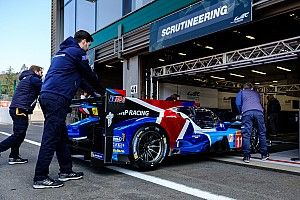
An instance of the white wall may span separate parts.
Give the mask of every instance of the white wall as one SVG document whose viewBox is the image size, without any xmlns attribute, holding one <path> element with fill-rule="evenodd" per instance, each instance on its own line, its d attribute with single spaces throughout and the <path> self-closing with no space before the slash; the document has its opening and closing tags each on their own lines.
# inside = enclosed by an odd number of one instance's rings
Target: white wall
<svg viewBox="0 0 300 200">
<path fill-rule="evenodd" d="M 42 122 L 44 121 L 44 117 L 41 109 L 39 104 L 38 102 L 34 110 L 32 115 L 29 115 L 29 118 L 30 122 Z M 0 107 L 0 123 L 11 124 L 12 124 L 12 120 L 10 115 L 9 114 L 9 107 Z"/>
<path fill-rule="evenodd" d="M 180 99 L 183 100 L 187 100 L 199 102 L 202 107 L 214 108 L 218 108 L 218 91 L 217 89 L 213 89 L 197 87 L 192 86 L 178 85 L 166 83 L 163 83 L 159 85 L 159 91 L 160 91 L 159 95 L 159 99 L 165 99 L 172 94 L 176 93 L 180 95 Z"/>
<path fill-rule="evenodd" d="M 216 89 L 205 88 L 190 86 L 180 85 L 165 83 L 161 83 L 159 86 L 159 99 L 165 99 L 172 94 L 176 93 L 180 95 L 180 100 L 190 100 L 194 101 L 199 102 L 202 107 L 214 108 L 225 109 L 231 109 L 231 102 L 230 97 L 236 97 L 236 93 L 224 92 L 220 92 Z M 296 100 L 300 101 L 300 97 L 294 97 L 288 96 L 281 94 L 274 95 L 279 101 L 281 105 L 281 111 L 296 111 L 299 109 L 292 109 L 292 100 Z M 262 99 L 265 107 L 266 108 L 267 101 L 266 96 L 268 95 L 262 95 Z"/>
<path fill-rule="evenodd" d="M 0 107 L 0 123 L 11 124 L 12 124 L 12 120 L 9 114 L 9 108 L 7 107 Z"/>
</svg>

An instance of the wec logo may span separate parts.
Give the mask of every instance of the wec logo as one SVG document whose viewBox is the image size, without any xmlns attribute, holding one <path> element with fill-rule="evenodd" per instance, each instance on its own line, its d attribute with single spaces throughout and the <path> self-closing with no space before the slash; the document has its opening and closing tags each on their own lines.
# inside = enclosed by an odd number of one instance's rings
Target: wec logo
<svg viewBox="0 0 300 200">
<path fill-rule="evenodd" d="M 109 100 L 110 104 L 111 102 L 120 103 L 124 103 L 125 101 L 125 97 L 121 96 L 114 96 L 110 95 Z"/>
<path fill-rule="evenodd" d="M 238 17 L 237 15 L 234 19 L 235 20 L 230 23 L 238 23 L 244 21 L 244 19 L 248 17 L 249 16 L 249 12 L 247 12 L 242 14 Z"/>
</svg>

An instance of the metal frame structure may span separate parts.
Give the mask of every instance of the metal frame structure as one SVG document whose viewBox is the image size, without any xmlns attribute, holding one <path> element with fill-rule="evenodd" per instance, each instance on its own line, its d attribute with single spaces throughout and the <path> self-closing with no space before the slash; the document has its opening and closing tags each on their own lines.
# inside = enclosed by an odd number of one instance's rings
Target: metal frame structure
<svg viewBox="0 0 300 200">
<path fill-rule="evenodd" d="M 258 92 L 263 93 L 281 93 L 292 92 L 296 92 L 300 91 L 300 84 L 291 84 L 289 85 L 283 85 L 267 86 L 261 86 L 257 87 L 258 91 Z"/>
<path fill-rule="evenodd" d="M 169 76 L 182 75 L 191 73 L 204 72 L 213 72 L 226 70 L 245 67 L 269 63 L 293 59 L 297 58 L 300 51 L 300 36 L 291 38 L 274 42 L 243 49 L 228 52 L 210 56 L 186 61 L 164 66 L 155 68 L 152 68 L 153 73 L 151 74 L 156 78 L 160 78 Z"/>
<path fill-rule="evenodd" d="M 151 69 L 150 78 L 151 82 L 150 91 L 150 96 L 155 98 L 154 90 L 155 86 L 153 85 L 161 78 L 199 73 L 208 73 L 239 68 L 241 68 L 258 65 L 282 61 L 294 59 L 298 58 L 300 51 L 300 36 L 290 38 L 278 41 L 247 48 L 237 50 L 223 53 L 206 57 L 200 58 L 163 66 Z M 280 88 L 281 92 L 285 87 Z"/>
</svg>

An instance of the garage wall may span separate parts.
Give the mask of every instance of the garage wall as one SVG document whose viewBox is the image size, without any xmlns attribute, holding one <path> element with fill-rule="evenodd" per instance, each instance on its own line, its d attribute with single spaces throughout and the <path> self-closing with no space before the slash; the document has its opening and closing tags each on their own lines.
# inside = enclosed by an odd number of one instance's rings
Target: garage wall
<svg viewBox="0 0 300 200">
<path fill-rule="evenodd" d="M 283 95 L 276 95 L 275 97 L 277 98 L 281 105 L 281 110 L 284 111 L 296 111 L 299 109 L 293 109 L 292 106 L 292 102 L 293 100 L 300 101 L 300 98 L 298 97 L 294 97 Z"/>
<path fill-rule="evenodd" d="M 180 100 L 189 100 L 199 102 L 202 107 L 214 108 L 225 109 L 231 109 L 231 98 L 236 97 L 236 93 L 224 92 L 220 92 L 216 89 L 204 88 L 191 86 L 179 85 L 166 83 L 162 83 L 158 86 L 160 87 L 159 99 L 165 99 L 172 94 L 176 93 L 180 95 Z M 292 101 L 295 100 L 300 101 L 299 97 L 286 96 L 281 94 L 274 95 L 279 101 L 281 105 L 282 111 L 296 111 L 299 109 L 292 109 Z M 262 99 L 266 109 L 267 100 L 266 97 L 268 95 L 262 95 Z"/>
<path fill-rule="evenodd" d="M 160 91 L 159 95 L 159 99 L 165 99 L 172 94 L 176 93 L 180 95 L 180 99 L 183 100 L 187 100 L 199 102 L 202 107 L 213 108 L 217 108 L 218 106 L 218 90 L 216 89 L 203 88 L 199 87 L 190 86 L 180 85 L 165 83 L 161 83 L 159 86 L 159 91 Z"/>
</svg>

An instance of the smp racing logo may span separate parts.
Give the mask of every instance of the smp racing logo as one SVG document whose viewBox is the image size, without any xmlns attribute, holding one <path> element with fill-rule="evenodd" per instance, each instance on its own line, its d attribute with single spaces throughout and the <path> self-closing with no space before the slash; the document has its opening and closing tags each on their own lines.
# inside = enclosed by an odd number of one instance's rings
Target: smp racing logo
<svg viewBox="0 0 300 200">
<path fill-rule="evenodd" d="M 247 18 L 249 16 L 249 12 L 247 12 L 240 15 L 241 16 L 236 16 L 232 22 L 231 23 L 237 24 L 235 23 L 243 22 L 245 18 Z"/>
<path fill-rule="evenodd" d="M 116 103 L 124 103 L 125 101 L 125 97 L 121 96 L 116 96 L 110 95 L 109 98 L 109 103 L 113 102 Z"/>
<path fill-rule="evenodd" d="M 119 115 L 135 116 L 149 116 L 150 114 L 150 112 L 146 110 L 126 110 L 118 114 Z"/>
</svg>

